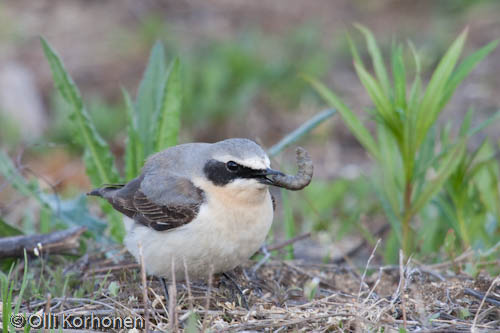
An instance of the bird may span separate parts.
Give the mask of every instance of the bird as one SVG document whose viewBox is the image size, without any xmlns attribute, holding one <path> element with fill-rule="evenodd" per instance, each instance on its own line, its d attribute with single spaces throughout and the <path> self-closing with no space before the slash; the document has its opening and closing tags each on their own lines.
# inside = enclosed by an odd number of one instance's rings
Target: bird
<svg viewBox="0 0 500 333">
<path fill-rule="evenodd" d="M 251 140 L 242 138 L 233 138 L 213 143 L 187 143 L 168 148 L 149 157 L 146 161 L 139 176 L 125 184 L 108 185 L 93 190 L 87 194 L 104 198 L 118 211 L 125 215 L 125 246 L 138 262 L 142 261 L 147 274 L 171 280 L 184 281 L 187 273 L 190 280 L 209 279 L 210 274 L 224 273 L 232 270 L 250 258 L 263 244 L 272 224 L 275 207 L 274 199 L 269 190 L 269 186 L 285 187 L 282 183 L 275 181 L 275 177 L 290 177 L 270 167 L 270 159 L 261 146 Z"/>
</svg>

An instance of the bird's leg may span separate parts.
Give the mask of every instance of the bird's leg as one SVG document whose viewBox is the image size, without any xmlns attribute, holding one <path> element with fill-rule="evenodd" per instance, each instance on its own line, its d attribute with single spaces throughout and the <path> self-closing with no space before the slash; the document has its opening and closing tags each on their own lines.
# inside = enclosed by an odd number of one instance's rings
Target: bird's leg
<svg viewBox="0 0 500 333">
<path fill-rule="evenodd" d="M 229 280 L 238 291 L 242 299 L 243 304 L 246 309 L 249 310 L 249 308 L 247 300 L 242 290 L 235 280 L 227 273 L 222 273 L 225 278 Z"/>
<path fill-rule="evenodd" d="M 166 281 L 163 277 L 159 278 L 159 279 L 163 287 L 164 294 L 165 298 L 165 301 L 168 307 L 169 300 L 169 296 L 168 289 Z"/>
</svg>

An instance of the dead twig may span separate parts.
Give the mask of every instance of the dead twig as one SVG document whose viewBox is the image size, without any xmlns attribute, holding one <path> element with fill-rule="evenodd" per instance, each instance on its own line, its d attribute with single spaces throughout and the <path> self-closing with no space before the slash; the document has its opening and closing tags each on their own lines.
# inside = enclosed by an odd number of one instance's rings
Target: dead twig
<svg viewBox="0 0 500 333">
<path fill-rule="evenodd" d="M 402 307 L 403 321 L 403 326 L 406 331 L 407 327 L 407 323 L 406 306 L 405 291 L 404 293 L 405 285 L 405 269 L 403 263 L 404 257 L 403 252 L 404 251 L 400 250 L 399 255 L 399 259 L 400 271 L 399 269 L 400 277 L 400 282 L 398 288 L 401 287 L 400 291 L 400 295 Z"/>
<path fill-rule="evenodd" d="M 48 234 L 39 234 L 24 236 L 17 236 L 0 238 L 0 259 L 18 257 L 23 257 L 25 248 L 28 254 L 39 256 L 42 251 L 45 253 L 67 253 L 78 248 L 79 244 L 78 240 L 82 233 L 86 231 L 86 227 L 72 227 L 65 230 L 53 232 Z"/>
<path fill-rule="evenodd" d="M 133 264 L 123 264 L 110 266 L 91 269 L 87 272 L 85 273 L 84 277 L 91 276 L 97 273 L 101 273 L 106 272 L 106 273 L 117 270 L 133 269 L 140 268 L 140 265 L 135 263 L 131 263 Z"/>
<path fill-rule="evenodd" d="M 476 329 L 475 329 L 480 312 L 486 300 L 486 299 L 492 290 L 496 285 L 496 284 L 500 282 L 500 275 L 494 279 L 483 298 L 477 311 L 471 328 L 471 332 L 476 332 Z"/>
<path fill-rule="evenodd" d="M 178 329 L 177 322 L 176 305 L 177 291 L 176 287 L 175 270 L 175 264 L 173 260 L 171 262 L 171 273 L 172 271 L 171 277 L 172 279 L 168 289 L 169 297 L 169 303 L 168 307 L 169 315 L 169 331 L 172 332 L 176 332 Z"/>
<path fill-rule="evenodd" d="M 138 245 L 140 261 L 141 275 L 142 284 L 143 288 L 143 300 L 145 312 L 145 331 L 148 332 L 149 328 L 149 313 L 148 308 L 147 283 L 144 260 L 142 244 L 139 243 Z"/>
<path fill-rule="evenodd" d="M 368 287 L 366 283 L 365 282 L 366 274 L 368 270 L 368 267 L 370 263 L 375 256 L 375 253 L 381 241 L 381 239 L 379 238 L 376 243 L 374 248 L 369 258 L 365 267 L 365 269 L 361 278 L 358 294 L 357 299 L 357 301 L 359 301 L 363 287 Z"/>
<path fill-rule="evenodd" d="M 191 289 L 191 285 L 186 262 L 183 257 L 184 272 L 185 274 L 186 289 L 187 288 L 189 303 L 189 307 L 192 312 L 193 309 L 193 297 Z"/>
<path fill-rule="evenodd" d="M 206 302 L 205 307 L 206 311 L 209 311 L 210 307 L 210 298 L 212 289 L 213 277 L 213 273 L 214 269 L 211 265 L 210 268 L 208 280 L 208 287 L 206 297 Z M 207 328 L 209 324 L 208 316 L 204 316 L 202 325 L 202 329 L 201 332 L 206 332 Z"/>
<path fill-rule="evenodd" d="M 288 240 L 272 245 L 267 247 L 267 251 L 271 252 L 272 251 L 278 250 L 302 240 L 310 237 L 312 233 L 308 232 L 303 234 L 302 234 Z"/>
</svg>

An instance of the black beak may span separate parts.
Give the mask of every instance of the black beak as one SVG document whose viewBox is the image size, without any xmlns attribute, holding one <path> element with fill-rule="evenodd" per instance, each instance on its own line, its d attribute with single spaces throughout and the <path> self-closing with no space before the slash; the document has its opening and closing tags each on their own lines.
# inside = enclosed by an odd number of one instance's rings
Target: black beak
<svg viewBox="0 0 500 333">
<path fill-rule="evenodd" d="M 260 182 L 267 185 L 273 185 L 277 186 L 274 181 L 272 176 L 282 176 L 286 175 L 279 171 L 268 168 L 264 170 L 259 170 L 252 173 L 252 177 L 257 179 Z M 270 176 L 272 177 L 267 177 Z"/>
</svg>

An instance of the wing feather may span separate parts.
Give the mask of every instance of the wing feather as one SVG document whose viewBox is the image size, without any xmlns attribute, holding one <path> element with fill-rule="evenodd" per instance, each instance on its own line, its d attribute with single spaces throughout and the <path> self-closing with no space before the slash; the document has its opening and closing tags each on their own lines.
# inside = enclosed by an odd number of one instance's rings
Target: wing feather
<svg viewBox="0 0 500 333">
<path fill-rule="evenodd" d="M 166 177 L 157 186 L 162 186 L 160 191 L 155 191 L 155 197 L 161 198 L 161 203 L 149 197 L 140 187 L 145 177 L 141 176 L 124 185 L 116 185 L 100 188 L 89 193 L 89 195 L 96 195 L 107 199 L 115 209 L 132 218 L 137 222 L 158 231 L 163 231 L 173 229 L 189 223 L 197 216 L 200 207 L 204 200 L 204 194 L 202 190 L 198 188 L 188 179 L 181 177 Z"/>
</svg>

